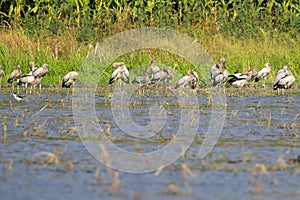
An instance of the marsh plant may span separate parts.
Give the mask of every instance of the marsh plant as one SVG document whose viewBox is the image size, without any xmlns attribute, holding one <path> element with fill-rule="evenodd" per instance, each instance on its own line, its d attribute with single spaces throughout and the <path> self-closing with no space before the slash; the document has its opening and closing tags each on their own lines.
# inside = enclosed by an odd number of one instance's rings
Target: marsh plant
<svg viewBox="0 0 300 200">
<path fill-rule="evenodd" d="M 274 66 L 274 70 L 271 74 L 269 84 L 275 75 L 275 71 L 283 66 L 288 65 L 299 81 L 299 48 L 300 12 L 299 2 L 295 0 L 286 0 L 282 1 L 276 0 L 267 1 L 263 0 L 225 0 L 217 1 L 207 0 L 179 1 L 167 0 L 163 1 L 149 0 L 139 0 L 135 1 L 123 0 L 96 1 L 86 0 L 75 0 L 33 1 L 15 0 L 11 1 L 5 0 L 0 2 L 0 63 L 5 71 L 10 71 L 19 64 L 24 68 L 23 73 L 28 69 L 28 62 L 34 60 L 37 66 L 47 62 L 51 69 L 49 76 L 44 78 L 43 83 L 47 85 L 59 85 L 64 74 L 70 71 L 79 69 L 87 54 L 89 45 L 94 45 L 117 33 L 132 29 L 144 27 L 159 27 L 168 28 L 191 36 L 204 47 L 216 62 L 221 57 L 226 57 L 228 64 L 228 69 L 230 73 L 262 67 L 265 62 L 269 62 Z M 194 68 L 182 58 L 176 55 L 154 49 L 148 49 L 129 53 L 118 59 L 124 61 L 130 69 L 142 64 L 149 63 L 153 58 L 174 68 L 181 73 Z M 107 84 L 112 68 L 108 68 L 106 77 L 98 80 L 100 84 Z M 8 72 L 1 82 L 5 84 Z"/>
</svg>

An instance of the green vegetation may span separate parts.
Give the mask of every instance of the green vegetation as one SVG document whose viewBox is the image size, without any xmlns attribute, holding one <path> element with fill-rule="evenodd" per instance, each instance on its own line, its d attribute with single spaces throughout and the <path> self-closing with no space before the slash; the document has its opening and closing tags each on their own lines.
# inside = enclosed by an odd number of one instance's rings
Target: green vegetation
<svg viewBox="0 0 300 200">
<path fill-rule="evenodd" d="M 284 65 L 289 65 L 296 78 L 299 85 L 300 63 L 299 59 L 300 51 L 300 40 L 299 36 L 300 26 L 300 6 L 298 0 L 239 0 L 235 1 L 229 0 L 214 1 L 210 0 L 175 1 L 171 0 L 139 0 L 135 1 L 123 0 L 106 0 L 102 1 L 82 0 L 56 0 L 52 1 L 46 0 L 37 1 L 29 0 L 3 0 L 0 4 L 0 63 L 6 72 L 6 77 L 1 81 L 5 83 L 9 74 L 19 63 L 22 67 L 24 74 L 29 71 L 28 62 L 33 59 L 38 67 L 45 62 L 49 64 L 52 72 L 43 79 L 43 85 L 59 84 L 64 74 L 71 70 L 78 70 L 86 57 L 88 50 L 88 45 L 105 40 L 107 37 L 126 30 L 143 27 L 160 27 L 169 28 L 188 35 L 193 38 L 205 48 L 216 63 L 220 57 L 227 57 L 228 69 L 231 73 L 237 71 L 245 71 L 251 68 L 261 69 L 265 62 L 270 62 L 274 69 L 267 81 L 271 83 L 278 69 Z M 152 58 L 156 58 L 159 62 L 169 65 L 182 73 L 193 67 L 182 58 L 167 52 L 151 49 L 133 52 L 118 59 L 124 61 L 131 69 L 136 66 L 149 63 Z M 108 68 L 104 75 L 98 83 L 106 84 L 112 69 Z"/>
</svg>

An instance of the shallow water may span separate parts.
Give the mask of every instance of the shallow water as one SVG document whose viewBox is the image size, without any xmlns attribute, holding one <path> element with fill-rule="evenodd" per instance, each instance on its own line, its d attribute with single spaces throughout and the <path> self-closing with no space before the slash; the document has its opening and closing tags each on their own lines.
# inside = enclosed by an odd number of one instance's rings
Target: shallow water
<svg viewBox="0 0 300 200">
<path fill-rule="evenodd" d="M 0 99 L 0 161 L 0 199 L 53 199 L 57 198 L 80 199 L 172 199 L 242 199 L 300 199 L 300 165 L 298 157 L 300 153 L 300 94 L 293 94 L 286 96 L 261 96 L 255 95 L 226 98 L 226 117 L 222 133 L 216 145 L 208 155 L 203 159 L 198 158 L 198 153 L 201 146 L 211 118 L 211 106 L 207 106 L 207 98 L 199 95 L 200 123 L 196 137 L 193 143 L 184 155 L 169 166 L 158 172 L 135 174 L 116 171 L 105 166 L 91 155 L 80 140 L 74 121 L 72 107 L 72 97 L 64 93 L 48 93 L 37 95 L 26 96 L 24 101 L 17 102 L 9 93 L 1 92 Z M 161 130 L 153 137 L 142 139 L 130 136 L 122 131 L 114 120 L 109 97 L 95 96 L 95 113 L 98 118 L 95 122 L 100 124 L 106 134 L 109 132 L 113 142 L 117 146 L 131 152 L 146 152 L 157 151 L 169 143 L 178 130 L 180 122 L 181 109 L 176 103 L 176 97 L 159 95 L 155 97 L 140 98 L 141 104 L 135 104 L 133 99 L 130 109 L 132 120 L 140 126 L 146 126 L 149 122 L 149 106 L 159 102 L 166 113 L 166 122 Z M 50 153 L 55 156 L 53 160 L 48 159 L 44 152 Z M 158 162 L 154 160 L 148 162 Z"/>
</svg>

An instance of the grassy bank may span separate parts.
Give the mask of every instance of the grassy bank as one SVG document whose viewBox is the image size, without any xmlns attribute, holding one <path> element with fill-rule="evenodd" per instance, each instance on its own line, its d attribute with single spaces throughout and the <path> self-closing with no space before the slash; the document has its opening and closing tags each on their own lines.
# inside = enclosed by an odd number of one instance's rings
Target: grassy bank
<svg viewBox="0 0 300 200">
<path fill-rule="evenodd" d="M 108 37 L 127 30 L 143 27 L 161 27 L 171 29 L 187 35 L 202 45 L 215 63 L 222 57 L 227 58 L 227 68 L 230 73 L 241 72 L 254 68 L 259 69 L 263 67 L 265 62 L 270 62 L 273 69 L 266 82 L 271 84 L 278 69 L 285 65 L 289 66 L 296 77 L 296 85 L 299 85 L 300 63 L 299 59 L 300 51 L 300 39 L 299 35 L 300 27 L 300 10 L 298 1 L 289 0 L 285 1 L 258 1 L 254 0 L 238 1 L 213 1 L 209 0 L 181 1 L 155 1 L 151 0 L 143 1 L 115 0 L 98 2 L 89 0 L 75 1 L 4 1 L 0 4 L 0 63 L 7 74 L 2 81 L 4 86 L 10 72 L 18 65 L 22 66 L 23 75 L 29 71 L 28 62 L 32 60 L 39 66 L 46 62 L 52 70 L 43 80 L 43 85 L 59 85 L 63 76 L 69 71 L 74 70 L 78 71 L 86 58 L 89 47 L 97 42 L 105 41 Z M 159 63 L 173 67 L 178 73 L 185 74 L 188 69 L 198 69 L 181 57 L 166 51 L 155 49 L 147 49 L 136 52 L 132 52 L 115 59 L 118 61 L 124 61 L 131 71 L 138 66 L 148 64 L 154 57 Z M 100 84 L 107 84 L 113 68 L 108 67 L 98 80 Z"/>
<path fill-rule="evenodd" d="M 72 70 L 79 70 L 87 55 L 88 51 L 88 43 L 79 42 L 70 34 L 69 36 L 38 38 L 31 38 L 27 36 L 19 31 L 5 31 L 0 34 L 0 61 L 6 74 L 2 81 L 2 85 L 5 85 L 10 72 L 18 65 L 22 66 L 23 75 L 29 71 L 28 63 L 32 60 L 39 66 L 47 62 L 51 69 L 50 73 L 43 79 L 43 85 L 59 85 L 64 74 Z M 299 59 L 300 51 L 300 43 L 298 38 L 292 39 L 285 35 L 278 33 L 274 33 L 274 35 L 263 35 L 260 37 L 249 39 L 231 37 L 220 34 L 209 35 L 197 34 L 194 38 L 204 47 L 215 62 L 217 62 L 221 56 L 227 58 L 227 68 L 230 73 L 246 71 L 252 68 L 259 69 L 263 67 L 265 62 L 270 62 L 274 68 L 267 80 L 270 84 L 276 75 L 276 71 L 284 65 L 288 65 L 296 77 L 296 84 L 299 85 L 300 63 Z M 154 57 L 159 62 L 170 66 L 174 68 L 179 72 L 184 74 L 190 68 L 194 69 L 197 68 L 178 56 L 162 50 L 147 49 L 125 55 L 117 59 L 125 62 L 130 70 L 138 66 L 148 64 Z M 108 67 L 105 73 L 103 73 L 99 79 L 99 84 L 107 84 L 112 68 Z"/>
</svg>

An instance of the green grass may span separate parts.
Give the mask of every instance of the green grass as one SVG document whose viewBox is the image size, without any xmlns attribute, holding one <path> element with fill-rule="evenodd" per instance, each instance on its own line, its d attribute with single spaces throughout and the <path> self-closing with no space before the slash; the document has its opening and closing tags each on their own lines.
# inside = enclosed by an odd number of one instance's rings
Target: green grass
<svg viewBox="0 0 300 200">
<path fill-rule="evenodd" d="M 278 69 L 285 65 L 288 65 L 296 77 L 296 81 L 295 85 L 299 85 L 300 63 L 299 59 L 300 51 L 300 46 L 299 39 L 295 38 L 290 38 L 288 35 L 280 33 L 267 34 L 257 38 L 243 38 L 239 39 L 231 36 L 225 36 L 221 34 L 204 36 L 200 33 L 195 32 L 194 39 L 206 49 L 214 62 L 218 62 L 221 57 L 227 58 L 227 68 L 230 73 L 238 72 L 243 72 L 253 68 L 260 69 L 263 67 L 265 62 L 270 62 L 273 67 L 272 71 L 266 81 L 271 85 Z M 10 73 L 17 65 L 21 65 L 22 71 L 24 75 L 29 72 L 28 62 L 33 60 L 38 67 L 47 62 L 50 67 L 50 72 L 43 80 L 43 85 L 51 85 L 55 86 L 60 85 L 63 76 L 70 70 L 80 71 L 83 63 L 84 63 L 88 52 L 88 47 L 87 43 L 79 42 L 68 33 L 68 37 L 47 37 L 43 39 L 30 38 L 23 34 L 17 31 L 3 31 L 0 35 L 0 62 L 6 74 L 2 81 L 2 86 L 6 86 L 6 81 Z M 180 74 L 185 74 L 188 69 L 194 69 L 203 76 L 197 66 L 194 66 L 182 57 L 167 51 L 156 49 L 145 49 L 131 52 L 115 59 L 115 61 L 124 61 L 128 67 L 133 73 L 131 79 L 132 81 L 134 76 L 142 71 L 135 69 L 147 66 L 154 57 L 163 67 L 165 65 L 174 68 L 178 74 L 175 80 L 179 78 Z M 106 85 L 113 70 L 111 63 L 107 63 L 103 68 L 91 71 L 92 74 L 99 73 L 99 79 L 93 81 L 102 85 Z M 209 65 L 204 69 L 208 72 Z M 86 79 L 89 77 L 81 77 Z"/>
</svg>

